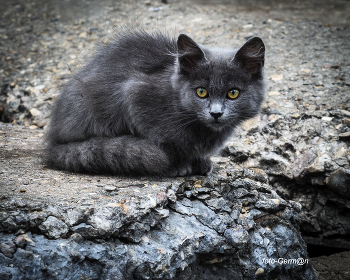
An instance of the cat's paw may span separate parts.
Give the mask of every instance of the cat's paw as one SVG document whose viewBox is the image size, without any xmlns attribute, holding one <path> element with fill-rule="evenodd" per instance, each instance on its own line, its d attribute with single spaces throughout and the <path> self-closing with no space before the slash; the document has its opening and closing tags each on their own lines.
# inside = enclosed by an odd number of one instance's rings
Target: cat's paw
<svg viewBox="0 0 350 280">
<path fill-rule="evenodd" d="M 207 175 L 211 173 L 213 169 L 213 165 L 210 159 L 208 158 L 200 158 L 202 159 L 197 159 L 193 164 L 192 166 L 193 174 L 200 175 Z"/>
<path fill-rule="evenodd" d="M 184 176 L 192 174 L 192 167 L 189 165 L 183 165 L 185 166 L 178 167 L 178 175 L 176 175 L 182 177 Z"/>
</svg>

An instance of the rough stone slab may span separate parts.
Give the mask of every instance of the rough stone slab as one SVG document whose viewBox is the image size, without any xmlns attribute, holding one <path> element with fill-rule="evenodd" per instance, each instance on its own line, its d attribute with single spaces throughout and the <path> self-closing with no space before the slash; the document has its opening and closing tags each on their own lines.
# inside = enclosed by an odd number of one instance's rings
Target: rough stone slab
<svg viewBox="0 0 350 280">
<path fill-rule="evenodd" d="M 324 256 L 313 258 L 313 262 L 316 268 L 319 273 L 319 279 L 321 280 L 346 279 L 350 279 L 350 261 L 349 263 L 350 255 L 350 251 L 343 251 L 345 252 L 338 253 L 331 256 Z"/>
<path fill-rule="evenodd" d="M 307 254 L 306 246 L 298 230 L 300 204 L 284 200 L 272 190 L 263 171 L 256 169 L 233 169 L 224 171 L 217 167 L 210 177 L 164 178 L 130 178 L 114 176 L 95 176 L 45 169 L 40 162 L 40 131 L 3 125 L 0 130 L 4 136 L 6 148 L 1 151 L 0 224 L 0 279 L 86 279 L 194 279 L 233 279 L 261 279 L 269 279 L 273 276 L 288 279 L 316 279 L 316 273 Z M 309 261 L 303 265 L 277 263 L 279 259 L 299 259 Z M 266 260 L 276 260 L 273 264 Z M 105 188 L 110 185 L 116 188 Z"/>
</svg>

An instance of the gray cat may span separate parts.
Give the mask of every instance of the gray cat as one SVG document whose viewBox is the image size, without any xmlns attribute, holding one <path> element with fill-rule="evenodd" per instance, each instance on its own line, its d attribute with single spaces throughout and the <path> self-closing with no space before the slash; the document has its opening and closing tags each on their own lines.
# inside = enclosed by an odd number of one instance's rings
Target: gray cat
<svg viewBox="0 0 350 280">
<path fill-rule="evenodd" d="M 211 48 L 197 44 L 187 35 L 181 34 L 177 39 L 158 32 L 150 33 L 140 30 L 127 31 L 112 42 L 100 47 L 92 60 L 85 65 L 65 87 L 53 108 L 50 128 L 45 136 L 47 144 L 45 158 L 46 163 L 49 167 L 78 172 L 138 175 L 182 176 L 190 174 L 206 175 L 212 171 L 212 164 L 209 157 L 218 151 L 232 133 L 235 127 L 245 120 L 257 115 L 264 97 L 263 71 L 265 48 L 263 41 L 257 37 L 250 38 L 239 50 Z"/>
</svg>

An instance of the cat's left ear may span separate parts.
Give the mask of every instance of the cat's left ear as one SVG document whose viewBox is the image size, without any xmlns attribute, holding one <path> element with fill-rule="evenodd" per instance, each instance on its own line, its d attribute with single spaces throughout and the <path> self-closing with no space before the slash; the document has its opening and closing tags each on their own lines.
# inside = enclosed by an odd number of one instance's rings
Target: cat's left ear
<svg viewBox="0 0 350 280">
<path fill-rule="evenodd" d="M 180 68 L 181 70 L 185 70 L 186 72 L 190 71 L 197 66 L 200 62 L 201 61 L 205 59 L 205 57 L 204 53 L 200 47 L 188 36 L 184 34 L 180 34 L 178 38 L 177 43 L 179 59 Z"/>
<path fill-rule="evenodd" d="M 265 46 L 261 38 L 257 37 L 252 37 L 238 50 L 233 60 L 234 62 L 238 63 L 246 70 L 252 75 L 260 73 L 264 65 Z"/>
</svg>

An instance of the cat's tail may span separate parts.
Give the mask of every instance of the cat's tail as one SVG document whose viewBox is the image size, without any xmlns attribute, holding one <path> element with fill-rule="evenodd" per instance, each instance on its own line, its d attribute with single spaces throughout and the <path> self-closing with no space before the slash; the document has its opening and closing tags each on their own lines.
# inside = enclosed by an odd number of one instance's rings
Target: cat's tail
<svg viewBox="0 0 350 280">
<path fill-rule="evenodd" d="M 46 149 L 45 162 L 48 167 L 70 171 L 79 172 L 84 172 L 100 174 L 117 174 L 140 175 L 156 175 L 171 176 L 168 172 L 170 169 L 170 162 L 165 152 L 153 143 L 146 139 L 142 139 L 128 135 L 114 138 L 107 138 L 99 137 L 80 142 L 74 142 L 63 144 L 48 145 Z"/>
</svg>

